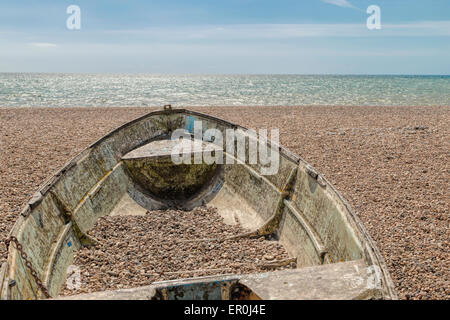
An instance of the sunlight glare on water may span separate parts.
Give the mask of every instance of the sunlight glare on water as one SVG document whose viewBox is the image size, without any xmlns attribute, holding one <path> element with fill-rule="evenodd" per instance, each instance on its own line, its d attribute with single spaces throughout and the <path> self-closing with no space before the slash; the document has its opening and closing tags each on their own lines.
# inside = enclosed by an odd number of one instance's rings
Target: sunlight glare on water
<svg viewBox="0 0 450 320">
<path fill-rule="evenodd" d="M 169 103 L 175 106 L 246 106 L 269 105 L 308 105 L 389 106 L 394 105 L 413 106 L 450 105 L 450 76 L 359 76 L 319 75 L 166 75 L 144 74 L 50 74 L 28 73 L 0 73 L 0 107 L 74 107 L 117 106 L 158 106 Z"/>
</svg>

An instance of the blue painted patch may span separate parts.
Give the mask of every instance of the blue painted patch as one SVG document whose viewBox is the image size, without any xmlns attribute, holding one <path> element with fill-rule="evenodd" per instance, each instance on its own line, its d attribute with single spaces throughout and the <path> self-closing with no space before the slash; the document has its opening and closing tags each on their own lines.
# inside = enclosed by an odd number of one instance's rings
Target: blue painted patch
<svg viewBox="0 0 450 320">
<path fill-rule="evenodd" d="M 194 132 L 194 117 L 191 115 L 187 118 L 186 123 L 186 129 L 189 133 L 193 134 Z"/>
<path fill-rule="evenodd" d="M 68 247 L 72 247 L 70 246 L 72 245 L 70 241 L 67 243 Z"/>
</svg>

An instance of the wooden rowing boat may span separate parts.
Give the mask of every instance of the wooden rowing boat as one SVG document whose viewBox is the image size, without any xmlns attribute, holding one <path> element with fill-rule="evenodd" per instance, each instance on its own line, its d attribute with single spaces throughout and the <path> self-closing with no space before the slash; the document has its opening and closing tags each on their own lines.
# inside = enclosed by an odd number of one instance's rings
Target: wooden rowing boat
<svg viewBox="0 0 450 320">
<path fill-rule="evenodd" d="M 120 214 L 139 214 L 143 211 L 168 208 L 191 209 L 199 205 L 215 206 L 227 224 L 239 223 L 250 231 L 241 237 L 272 235 L 281 243 L 297 264 L 297 269 L 245 275 L 223 275 L 159 282 L 143 287 L 101 292 L 67 297 L 73 299 L 397 299 L 389 273 L 378 250 L 358 218 L 344 199 L 324 177 L 302 159 L 279 146 L 250 135 L 244 128 L 212 116 L 183 109 L 164 108 L 127 123 L 98 140 L 70 161 L 41 187 L 23 209 L 10 234 L 7 262 L 2 265 L 0 272 L 0 293 L 2 299 L 36 299 L 57 297 L 66 277 L 67 268 L 72 263 L 74 252 L 92 241 L 87 233 L 101 216 Z M 177 141 L 170 138 L 178 128 L 196 137 L 191 127 L 193 122 L 201 123 L 204 135 L 210 128 L 223 132 L 223 145 L 204 139 L 186 154 L 190 159 L 207 149 L 211 156 L 220 153 L 233 161 L 221 163 L 174 164 L 172 154 Z M 276 152 L 279 160 L 277 173 L 268 175 L 261 174 L 264 165 L 248 161 L 250 146 L 256 141 L 257 145 L 265 144 L 272 152 Z M 244 143 L 245 159 L 237 157 L 239 145 L 234 141 L 227 145 L 226 129 L 239 131 Z"/>
</svg>

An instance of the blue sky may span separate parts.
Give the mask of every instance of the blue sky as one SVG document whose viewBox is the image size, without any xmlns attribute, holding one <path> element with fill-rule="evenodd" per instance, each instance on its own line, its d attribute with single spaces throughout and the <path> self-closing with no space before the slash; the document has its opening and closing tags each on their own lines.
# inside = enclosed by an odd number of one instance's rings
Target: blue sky
<svg viewBox="0 0 450 320">
<path fill-rule="evenodd" d="M 119 72 L 172 73 L 258 73 L 325 74 L 450 74 L 450 0 L 233 0 L 151 1 L 123 0 L 33 1 L 29 0 L 11 1 L 0 0 L 0 72 Z M 366 26 L 367 7 L 374 4 L 381 8 L 381 30 L 368 30 Z M 81 8 L 81 30 L 68 30 L 66 8 L 73 3 Z"/>
</svg>

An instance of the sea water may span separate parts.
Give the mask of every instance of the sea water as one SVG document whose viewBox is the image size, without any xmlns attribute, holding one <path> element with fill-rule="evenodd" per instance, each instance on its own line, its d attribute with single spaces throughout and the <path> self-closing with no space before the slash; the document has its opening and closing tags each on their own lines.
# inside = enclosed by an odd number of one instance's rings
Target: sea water
<svg viewBox="0 0 450 320">
<path fill-rule="evenodd" d="M 118 106 L 160 106 L 168 103 L 176 107 L 187 106 L 208 106 L 309 105 L 378 106 L 417 106 L 450 105 L 450 76 L 354 75 L 169 75 L 147 74 L 62 74 L 40 73 L 0 73 L 0 107 L 75 107 Z"/>
</svg>

